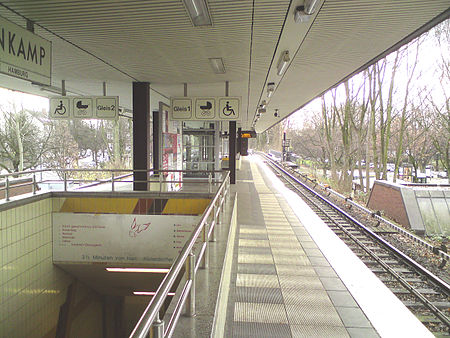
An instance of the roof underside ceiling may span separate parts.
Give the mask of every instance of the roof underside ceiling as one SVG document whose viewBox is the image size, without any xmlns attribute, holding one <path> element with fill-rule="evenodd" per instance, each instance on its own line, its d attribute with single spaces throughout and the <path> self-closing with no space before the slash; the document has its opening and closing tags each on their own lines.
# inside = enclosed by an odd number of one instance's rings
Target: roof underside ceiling
<svg viewBox="0 0 450 338">
<path fill-rule="evenodd" d="M 427 24 L 434 24 L 449 16 L 449 0 L 322 0 L 318 10 L 307 23 L 298 24 L 294 23 L 294 11 L 304 0 L 207 0 L 213 23 L 212 27 L 193 27 L 182 0 L 168 0 L 77 0 L 8 0 L 1 2 L 0 15 L 22 26 L 26 26 L 26 18 L 35 22 L 35 33 L 52 41 L 52 84 L 60 88 L 63 79 L 69 92 L 86 95 L 102 95 L 102 82 L 107 82 L 107 95 L 119 95 L 122 107 L 131 108 L 131 82 L 136 81 L 149 81 L 153 89 L 167 97 L 183 95 L 183 83 L 188 83 L 188 96 L 219 96 L 225 94 L 225 80 L 230 82 L 230 96 L 242 96 L 243 128 L 251 126 L 258 106 L 262 100 L 268 100 L 267 111 L 255 126 L 257 131 L 263 131 L 298 109 L 327 89 L 333 86 Z M 1 75 L 0 85 L 28 92 L 39 91 L 28 83 Z M 284 50 L 289 50 L 291 61 L 283 77 L 276 75 L 276 63 Z M 222 57 L 226 70 L 226 74 L 213 74 L 208 58 Z M 275 82 L 276 89 L 269 101 L 266 95 L 267 82 Z M 281 118 L 276 119 L 273 115 L 274 109 L 279 109 Z"/>
</svg>

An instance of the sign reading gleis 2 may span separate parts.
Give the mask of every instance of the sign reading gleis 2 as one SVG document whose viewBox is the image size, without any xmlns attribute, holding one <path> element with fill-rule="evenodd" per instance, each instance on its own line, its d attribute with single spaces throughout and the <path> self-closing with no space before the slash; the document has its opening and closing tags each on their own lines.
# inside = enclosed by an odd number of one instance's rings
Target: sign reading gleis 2
<svg viewBox="0 0 450 338">
<path fill-rule="evenodd" d="M 179 98 L 171 98 L 171 118 L 174 120 L 240 120 L 240 113 L 241 97 L 181 97 Z"/>
<path fill-rule="evenodd" d="M 47 85 L 51 85 L 51 42 L 5 19 L 0 17 L 0 72 L 19 78 Z"/>
</svg>

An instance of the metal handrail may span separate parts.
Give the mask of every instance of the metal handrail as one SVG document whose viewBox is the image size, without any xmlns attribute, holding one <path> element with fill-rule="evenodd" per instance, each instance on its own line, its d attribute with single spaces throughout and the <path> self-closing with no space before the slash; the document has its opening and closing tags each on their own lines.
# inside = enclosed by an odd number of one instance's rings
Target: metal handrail
<svg viewBox="0 0 450 338">
<path fill-rule="evenodd" d="M 70 169 L 59 168 L 55 169 L 41 169 L 4 174 L 0 175 L 0 184 L 5 183 L 0 187 L 0 191 L 5 191 L 5 201 L 9 201 L 10 193 L 10 189 L 31 185 L 33 194 L 36 194 L 36 188 L 37 184 L 56 182 L 54 183 L 64 183 L 64 191 L 67 191 L 68 182 L 78 184 L 82 183 L 87 185 L 76 188 L 79 190 L 95 185 L 110 183 L 112 192 L 115 188 L 114 185 L 116 182 L 125 183 L 142 183 L 155 184 L 155 181 L 150 179 L 142 180 L 129 180 L 123 179 L 135 173 L 147 173 L 149 177 L 159 178 L 160 192 L 162 192 L 162 186 L 173 183 L 188 184 L 189 182 L 180 179 L 172 180 L 163 179 L 164 174 L 173 173 L 188 173 L 207 174 L 203 178 L 208 184 L 208 192 L 212 194 L 212 186 L 222 181 L 212 178 L 217 173 L 224 173 L 224 170 L 155 170 L 151 169 L 147 170 L 119 169 Z M 68 178 L 69 174 L 74 173 L 87 173 L 106 173 L 105 178 Z M 63 177 L 59 179 L 46 179 L 36 180 L 36 174 L 45 172 L 62 173 Z M 15 184 L 13 178 L 19 178 L 22 176 L 31 177 L 31 182 Z"/>
<path fill-rule="evenodd" d="M 218 190 L 205 211 L 200 221 L 171 267 L 152 299 L 149 303 L 132 332 L 129 338 L 143 338 L 147 336 L 153 323 L 158 319 L 158 327 L 161 323 L 158 316 L 160 310 L 166 299 L 170 290 L 174 284 L 182 268 L 188 261 L 191 267 L 196 265 L 192 258 L 193 253 L 192 250 L 196 241 L 197 240 L 207 224 L 207 221 L 210 215 L 216 215 L 215 210 L 216 203 L 219 201 L 219 210 L 226 198 L 222 198 L 222 192 L 224 195 L 228 194 L 229 188 L 229 178 L 230 174 L 228 171 Z M 189 278 L 183 290 L 183 294 L 176 306 L 176 310 L 169 321 L 170 324 L 166 333 L 171 335 L 178 319 L 181 309 L 186 301 L 190 301 L 187 295 L 186 287 L 190 290 L 190 298 L 195 297 L 195 285 L 194 281 L 195 275 L 195 267 L 192 278 Z M 192 308 L 189 312 L 190 316 L 194 314 Z M 196 259 L 201 260 L 201 255 Z M 191 298 L 191 306 L 193 300 Z"/>
<path fill-rule="evenodd" d="M 21 175 L 27 175 L 35 173 L 54 172 L 110 172 L 144 172 L 151 173 L 180 172 L 203 173 L 215 172 L 219 173 L 224 171 L 222 170 L 176 170 L 154 169 L 132 169 L 128 168 L 108 169 L 100 169 L 78 168 L 48 168 L 46 169 L 39 169 L 24 171 L 10 173 L 4 174 L 0 174 L 0 179 L 8 177 L 15 177 Z"/>
</svg>

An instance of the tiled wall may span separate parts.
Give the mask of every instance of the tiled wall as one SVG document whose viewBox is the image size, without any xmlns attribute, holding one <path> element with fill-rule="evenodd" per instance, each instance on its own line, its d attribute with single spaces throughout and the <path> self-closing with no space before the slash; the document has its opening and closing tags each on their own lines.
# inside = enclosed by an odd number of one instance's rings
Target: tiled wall
<svg viewBox="0 0 450 338">
<path fill-rule="evenodd" d="M 38 337 L 53 336 L 56 329 L 60 307 L 66 301 L 67 288 L 74 278 L 52 264 L 52 227 L 51 216 L 52 210 L 58 210 L 62 202 L 61 198 L 46 198 L 0 212 L 0 337 Z"/>
</svg>

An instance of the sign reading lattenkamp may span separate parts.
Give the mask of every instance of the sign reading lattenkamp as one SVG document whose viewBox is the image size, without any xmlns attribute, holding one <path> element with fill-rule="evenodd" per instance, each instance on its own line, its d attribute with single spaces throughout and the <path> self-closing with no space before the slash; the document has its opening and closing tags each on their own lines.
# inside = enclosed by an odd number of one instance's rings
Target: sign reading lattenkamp
<svg viewBox="0 0 450 338">
<path fill-rule="evenodd" d="M 0 72 L 15 77 L 47 85 L 51 85 L 51 42 L 1 17 L 0 18 Z"/>
</svg>

